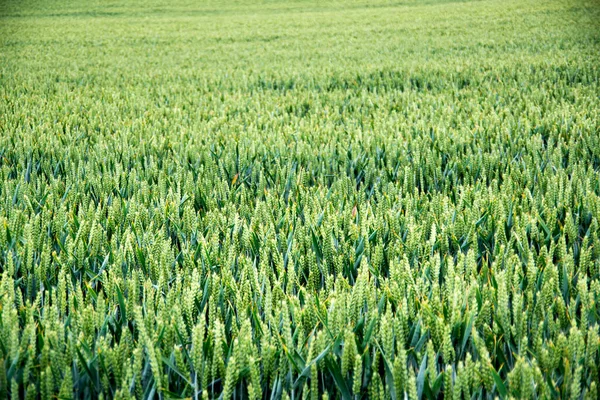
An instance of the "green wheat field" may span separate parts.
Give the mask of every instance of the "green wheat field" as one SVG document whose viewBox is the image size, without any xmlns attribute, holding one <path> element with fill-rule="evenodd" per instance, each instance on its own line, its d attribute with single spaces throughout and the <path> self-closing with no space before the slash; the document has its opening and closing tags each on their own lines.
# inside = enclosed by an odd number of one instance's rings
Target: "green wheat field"
<svg viewBox="0 0 600 400">
<path fill-rule="evenodd" d="M 599 399 L 600 387 L 600 3 L 596 0 L 478 0 L 227 1 L 3 0 L 0 9 L 0 399 L 382 399 Z"/>
</svg>

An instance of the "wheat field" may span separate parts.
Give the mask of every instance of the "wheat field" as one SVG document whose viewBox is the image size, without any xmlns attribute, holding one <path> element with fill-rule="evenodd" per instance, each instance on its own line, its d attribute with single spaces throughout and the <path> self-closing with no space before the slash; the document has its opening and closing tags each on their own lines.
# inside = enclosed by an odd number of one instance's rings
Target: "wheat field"
<svg viewBox="0 0 600 400">
<path fill-rule="evenodd" d="M 600 5 L 596 0 L 500 0 L 200 1 L 6 1 L 0 5 L 0 398 L 23 399 L 497 399 L 597 399 L 600 381 Z"/>
</svg>

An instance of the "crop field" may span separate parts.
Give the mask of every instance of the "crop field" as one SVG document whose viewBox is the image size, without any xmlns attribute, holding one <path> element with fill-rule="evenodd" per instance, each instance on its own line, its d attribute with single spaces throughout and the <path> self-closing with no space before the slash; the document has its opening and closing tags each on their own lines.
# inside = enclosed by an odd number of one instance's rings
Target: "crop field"
<svg viewBox="0 0 600 400">
<path fill-rule="evenodd" d="M 596 0 L 255 1 L 160 1 L 7 0 L 0 2 L 0 399 L 346 399 L 600 399 L 600 3 Z"/>
</svg>

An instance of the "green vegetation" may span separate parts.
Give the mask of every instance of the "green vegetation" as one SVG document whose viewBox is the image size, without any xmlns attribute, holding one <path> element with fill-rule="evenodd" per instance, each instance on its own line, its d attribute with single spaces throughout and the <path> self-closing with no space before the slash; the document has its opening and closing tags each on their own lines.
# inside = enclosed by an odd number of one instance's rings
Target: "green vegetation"
<svg viewBox="0 0 600 400">
<path fill-rule="evenodd" d="M 600 330 L 600 5 L 596 0 L 502 1 L 397 1 L 212 3 L 37 1 L 2 1 L 0 11 L 0 398 L 119 398 L 370 399 L 599 398 Z"/>
</svg>

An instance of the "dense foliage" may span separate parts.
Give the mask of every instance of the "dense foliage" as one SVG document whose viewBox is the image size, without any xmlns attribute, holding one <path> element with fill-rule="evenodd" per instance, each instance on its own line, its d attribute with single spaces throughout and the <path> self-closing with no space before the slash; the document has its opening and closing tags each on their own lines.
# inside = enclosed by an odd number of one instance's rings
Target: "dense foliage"
<svg viewBox="0 0 600 400">
<path fill-rule="evenodd" d="M 0 4 L 0 398 L 152 398 L 347 399 L 598 398 L 600 355 L 600 51 L 600 3 L 592 1 L 366 2 L 331 3 L 295 2 L 173 4 L 106 2 L 27 2 Z"/>
</svg>

